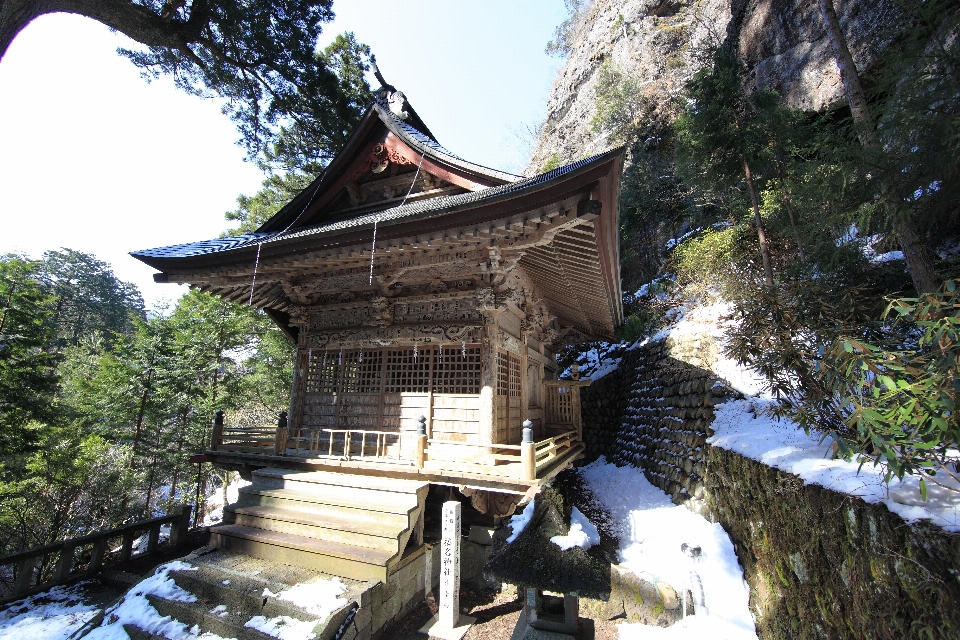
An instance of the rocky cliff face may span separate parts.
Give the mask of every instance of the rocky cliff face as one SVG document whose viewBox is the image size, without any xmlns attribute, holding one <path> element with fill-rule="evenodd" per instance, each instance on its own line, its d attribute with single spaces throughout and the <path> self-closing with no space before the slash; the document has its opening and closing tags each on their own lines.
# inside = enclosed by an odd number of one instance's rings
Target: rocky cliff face
<svg viewBox="0 0 960 640">
<path fill-rule="evenodd" d="M 550 161 L 567 162 L 597 153 L 622 142 L 593 126 L 598 76 L 604 63 L 639 82 L 645 104 L 644 118 L 669 122 L 675 110 L 669 103 L 682 92 L 683 82 L 705 64 L 707 50 L 724 42 L 733 42 L 748 67 L 748 84 L 776 89 L 789 107 L 820 111 L 844 104 L 843 89 L 820 15 L 817 0 L 593 0 L 571 37 L 571 50 L 547 105 L 547 117 L 527 171 L 534 174 Z M 889 43 L 888 33 L 898 18 L 895 2 L 888 0 L 835 0 L 836 9 L 858 69 L 868 69 L 875 62 L 878 52 Z"/>
</svg>

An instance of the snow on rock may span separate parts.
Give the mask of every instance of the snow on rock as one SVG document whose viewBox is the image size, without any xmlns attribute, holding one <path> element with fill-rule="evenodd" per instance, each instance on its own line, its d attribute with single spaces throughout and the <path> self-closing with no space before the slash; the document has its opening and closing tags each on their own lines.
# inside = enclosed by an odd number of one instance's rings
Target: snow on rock
<svg viewBox="0 0 960 640">
<path fill-rule="evenodd" d="M 142 581 L 128 591 L 120 603 L 106 612 L 102 625 L 92 630 L 85 638 L 89 640 L 130 640 L 122 625 L 132 625 L 148 633 L 174 640 L 182 640 L 198 638 L 205 640 L 219 640 L 218 636 L 211 634 L 200 634 L 198 627 L 189 628 L 184 624 L 167 616 L 161 616 L 147 599 L 146 595 L 152 595 L 173 601 L 190 603 L 198 601 L 195 596 L 179 587 L 168 575 L 170 571 L 196 570 L 196 567 L 181 561 L 173 561 L 159 567 L 154 575 Z"/>
<path fill-rule="evenodd" d="M 704 621 L 688 619 L 667 629 L 636 624 L 620 624 L 620 638 L 722 638 L 726 640 L 757 639 L 754 621 L 749 609 L 749 592 L 731 540 L 719 524 L 713 523 L 681 506 L 675 506 L 667 495 L 648 481 L 641 470 L 629 466 L 617 467 L 601 458 L 579 470 L 589 488 L 610 514 L 612 522 L 618 523 L 620 544 L 620 567 L 654 583 L 663 580 L 680 591 L 687 587 L 692 561 L 680 551 L 683 543 L 701 547 L 702 552 L 697 569 L 702 581 L 709 616 Z"/>
<path fill-rule="evenodd" d="M 0 640 L 15 640 L 19 639 L 40 640 L 56 640 L 69 637 L 98 613 L 98 607 L 82 603 L 84 588 L 88 583 L 82 582 L 69 587 L 56 586 L 47 591 L 10 604 L 4 611 L 0 612 Z"/>
<path fill-rule="evenodd" d="M 867 463 L 861 470 L 859 462 L 831 458 L 831 440 L 822 441 L 816 434 L 806 435 L 794 422 L 784 419 L 778 420 L 764 412 L 773 403 L 771 399 L 757 397 L 746 400 L 732 400 L 715 407 L 714 435 L 707 441 L 711 444 L 798 476 L 805 482 L 860 498 L 869 503 L 882 503 L 907 521 L 929 520 L 950 532 L 960 532 L 960 492 L 928 483 L 928 499 L 925 503 L 920 497 L 918 477 L 905 477 L 903 481 L 892 479 L 888 487 L 881 471 Z"/>
<path fill-rule="evenodd" d="M 571 519 L 569 532 L 563 536 L 553 536 L 549 540 L 565 551 L 574 547 L 579 547 L 586 550 L 599 543 L 599 534 L 596 526 L 591 523 L 588 518 L 575 507 L 572 508 Z"/>
<path fill-rule="evenodd" d="M 338 578 L 326 579 L 320 578 L 312 582 L 298 584 L 278 594 L 271 594 L 268 589 L 264 589 L 264 596 L 272 596 L 288 601 L 318 617 L 320 622 L 325 621 L 330 614 L 348 604 L 348 600 L 338 597 L 348 589 Z"/>
<path fill-rule="evenodd" d="M 313 630 L 318 621 L 301 621 L 288 616 L 280 616 L 273 618 L 267 618 L 263 616 L 255 616 L 243 625 L 281 640 L 309 640 L 314 637 Z"/>
<path fill-rule="evenodd" d="M 523 511 L 516 515 L 512 516 L 508 524 L 511 528 L 511 535 L 506 539 L 507 544 L 512 543 L 526 527 L 532 519 L 535 509 L 535 498 L 527 504 Z"/>
</svg>

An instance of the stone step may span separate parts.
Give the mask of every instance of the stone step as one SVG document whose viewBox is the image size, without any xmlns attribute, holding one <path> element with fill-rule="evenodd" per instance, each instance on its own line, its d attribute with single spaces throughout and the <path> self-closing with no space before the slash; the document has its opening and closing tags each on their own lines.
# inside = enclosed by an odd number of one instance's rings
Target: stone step
<svg viewBox="0 0 960 640">
<path fill-rule="evenodd" d="M 243 625 L 255 615 L 262 615 L 227 610 L 226 615 L 211 612 L 218 603 L 205 603 L 199 600 L 193 603 L 177 602 L 164 599 L 154 595 L 148 595 L 147 598 L 151 605 L 163 616 L 168 616 L 184 624 L 189 628 L 197 626 L 202 633 L 211 633 L 223 638 L 234 638 L 238 640 L 276 640 L 271 636 Z"/>
<path fill-rule="evenodd" d="M 326 540 L 307 538 L 291 534 L 237 525 L 221 525 L 211 528 L 211 542 L 218 548 L 255 557 L 302 567 L 314 568 L 329 574 L 360 580 L 387 580 L 388 564 L 397 554 L 393 552 L 359 547 Z"/>
<path fill-rule="evenodd" d="M 244 507 L 226 507 L 224 524 L 233 524 L 296 535 L 309 538 L 324 539 L 351 545 L 399 553 L 399 539 L 403 531 L 382 521 L 359 521 L 355 519 L 330 516 L 321 517 L 303 512 L 268 506 L 259 505 Z"/>
<path fill-rule="evenodd" d="M 264 588 L 278 594 L 291 586 L 257 579 L 244 577 L 218 570 L 208 565 L 200 565 L 196 570 L 180 571 L 171 571 L 169 575 L 179 587 L 194 595 L 202 602 L 210 603 L 208 608 L 218 605 L 225 605 L 229 612 L 244 614 L 248 616 L 261 615 L 268 617 L 286 616 L 301 620 L 310 620 L 312 616 L 290 602 L 276 598 L 268 598 L 264 596 Z"/>
</svg>

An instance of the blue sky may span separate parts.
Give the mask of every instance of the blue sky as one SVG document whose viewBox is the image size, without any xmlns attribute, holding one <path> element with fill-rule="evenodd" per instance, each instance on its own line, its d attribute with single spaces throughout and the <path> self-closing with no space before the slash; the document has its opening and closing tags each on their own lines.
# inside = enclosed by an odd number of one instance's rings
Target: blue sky
<svg viewBox="0 0 960 640">
<path fill-rule="evenodd" d="M 150 307 L 163 298 L 176 299 L 182 288 L 152 283 L 153 270 L 125 254 L 129 251 L 214 237 L 227 227 L 222 213 L 235 207 L 236 195 L 255 193 L 263 177 L 235 144 L 238 135 L 216 101 L 186 96 L 164 78 L 147 84 L 134 66 L 114 53 L 118 46 L 133 46 L 126 38 L 89 19 L 63 14 L 40 17 L 18 36 L 0 64 L 0 223 L 0 252 L 16 251 L 38 258 L 45 250 L 66 247 L 94 254 L 111 264 L 119 278 L 138 284 Z M 492 167 L 517 172 L 523 168 L 524 145 L 516 133 L 544 118 L 546 100 L 561 61 L 544 55 L 544 46 L 563 17 L 563 0 L 461 1 L 340 0 L 333 5 L 338 18 L 324 29 L 320 47 L 342 31 L 353 31 L 359 41 L 371 45 L 385 79 L 403 91 L 442 144 L 461 157 Z"/>
</svg>

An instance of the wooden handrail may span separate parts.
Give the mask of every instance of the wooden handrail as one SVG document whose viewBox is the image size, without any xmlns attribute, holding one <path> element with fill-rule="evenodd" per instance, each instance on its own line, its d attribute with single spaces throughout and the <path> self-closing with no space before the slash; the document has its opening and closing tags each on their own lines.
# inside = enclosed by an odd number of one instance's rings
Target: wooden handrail
<svg viewBox="0 0 960 640">
<path fill-rule="evenodd" d="M 545 380 L 541 383 L 546 387 L 586 387 L 592 385 L 592 380 L 586 379 L 584 380 Z"/>
<path fill-rule="evenodd" d="M 0 598 L 0 604 L 69 580 L 80 574 L 72 573 L 76 548 L 93 544 L 93 550 L 88 569 L 83 574 L 98 572 L 106 554 L 106 545 L 109 540 L 119 537 L 123 540 L 119 556 L 120 563 L 129 560 L 132 554 L 132 546 L 137 533 L 145 531 L 149 533 L 147 554 L 155 551 L 159 541 L 159 529 L 166 524 L 171 524 L 170 545 L 177 546 L 184 542 L 193 509 L 193 505 L 183 505 L 178 513 L 124 525 L 109 530 L 74 538 L 0 557 L 0 566 L 18 564 L 18 574 L 11 597 Z M 34 572 L 40 558 L 57 552 L 61 553 L 52 580 L 32 585 Z"/>
</svg>

